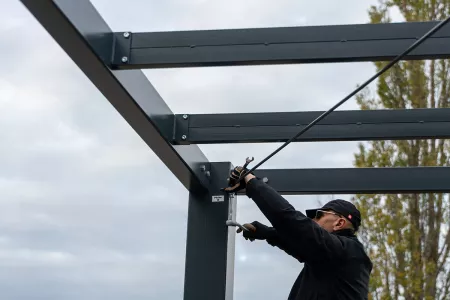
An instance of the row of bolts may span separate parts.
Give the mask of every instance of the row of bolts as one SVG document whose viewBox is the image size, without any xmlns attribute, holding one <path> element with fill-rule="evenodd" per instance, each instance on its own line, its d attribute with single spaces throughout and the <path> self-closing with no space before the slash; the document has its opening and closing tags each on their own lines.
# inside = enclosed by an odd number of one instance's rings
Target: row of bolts
<svg viewBox="0 0 450 300">
<path fill-rule="evenodd" d="M 124 63 L 128 62 L 128 58 L 129 57 L 123 56 L 121 60 L 123 63 Z M 124 32 L 123 34 L 124 38 L 129 38 L 130 36 L 130 32 Z"/>
</svg>

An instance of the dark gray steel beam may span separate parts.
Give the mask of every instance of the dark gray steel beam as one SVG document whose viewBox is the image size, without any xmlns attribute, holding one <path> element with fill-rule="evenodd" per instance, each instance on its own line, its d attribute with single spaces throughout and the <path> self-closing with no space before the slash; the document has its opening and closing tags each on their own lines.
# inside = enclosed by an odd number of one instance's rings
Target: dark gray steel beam
<svg viewBox="0 0 450 300">
<path fill-rule="evenodd" d="M 235 228 L 229 228 L 225 225 L 228 218 L 235 220 L 236 214 L 236 196 L 220 192 L 220 188 L 227 186 L 227 178 L 232 168 L 231 163 L 211 163 L 211 192 L 205 193 L 191 192 L 189 196 L 185 273 L 184 300 L 214 299 L 221 300 L 233 300 L 234 263 L 235 245 Z"/>
<path fill-rule="evenodd" d="M 139 70 L 117 71 L 111 71 L 104 62 L 109 60 L 121 49 L 126 49 L 128 40 L 114 34 L 93 6 L 88 0 L 20 0 L 34 16 L 108 100 L 188 190 L 202 188 L 209 184 L 209 180 L 199 167 L 204 164 L 207 170 L 209 166 L 207 159 L 196 145 L 180 146 L 173 146 L 168 139 L 172 134 L 175 119 L 172 112 L 143 73 Z M 114 46 L 116 52 L 112 53 Z"/>
<path fill-rule="evenodd" d="M 113 61 L 114 67 L 126 69 L 170 68 L 189 67 L 256 65 L 310 63 L 384 61 L 391 60 L 406 49 L 439 22 L 412 22 L 381 24 L 366 24 L 321 26 L 234 29 L 216 30 L 135 33 L 131 35 L 129 47 L 121 57 L 116 57 Z M 445 26 L 408 55 L 404 60 L 450 58 L 450 24 Z M 121 60 L 122 56 L 128 57 L 126 63 Z"/>
<path fill-rule="evenodd" d="M 362 168 L 312 169 L 263 169 L 254 171 L 255 175 L 261 178 L 267 178 L 269 185 L 282 194 L 290 195 L 311 194 L 380 194 L 403 193 L 446 193 L 450 192 L 450 167 L 399 167 L 397 168 Z"/>
<path fill-rule="evenodd" d="M 295 142 L 338 141 L 423 139 L 434 138 L 450 138 L 450 109 L 415 109 L 337 111 L 333 112 L 298 138 Z M 306 112 L 251 113 L 222 114 L 176 115 L 177 123 L 173 143 L 178 144 L 207 144 L 230 143 L 254 143 L 283 142 L 291 138 L 324 112 L 318 111 Z"/>
</svg>

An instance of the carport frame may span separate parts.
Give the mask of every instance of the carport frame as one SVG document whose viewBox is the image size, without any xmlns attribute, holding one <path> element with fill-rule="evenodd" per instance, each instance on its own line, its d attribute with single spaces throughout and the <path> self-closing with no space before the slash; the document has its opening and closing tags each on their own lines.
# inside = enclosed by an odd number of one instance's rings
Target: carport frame
<svg viewBox="0 0 450 300">
<path fill-rule="evenodd" d="M 175 115 L 170 109 L 140 69 L 151 68 L 224 66 L 338 62 L 377 61 L 389 60 L 434 26 L 437 22 L 347 25 L 304 27 L 151 33 L 113 32 L 94 7 L 88 0 L 20 0 L 24 5 L 130 125 L 148 145 L 190 193 L 189 200 L 184 299 L 233 299 L 234 231 L 225 227 L 225 220 L 236 215 L 236 200 L 234 196 L 220 192 L 233 165 L 229 162 L 209 162 L 196 143 L 255 142 L 275 142 L 287 139 L 287 135 L 267 136 L 252 141 L 252 129 L 242 136 L 234 135 L 226 139 L 214 138 L 218 131 L 205 140 L 190 139 L 189 126 L 184 115 Z M 450 181 L 443 178 L 450 176 L 448 167 L 416 167 L 409 168 L 338 169 L 257 170 L 258 175 L 267 178 L 269 184 L 284 194 L 383 193 L 450 192 Z M 404 59 L 441 59 L 450 57 L 450 28 L 448 25 Z M 377 139 L 390 138 L 410 139 L 434 137 L 430 127 L 427 134 L 412 135 L 408 132 L 393 137 L 377 135 Z M 252 120 L 267 127 L 267 114 L 251 115 Z M 329 135 L 325 140 L 354 140 L 347 131 L 346 135 L 338 136 Z M 364 123 L 367 112 L 352 111 L 352 116 Z M 215 125 L 221 126 L 228 116 L 218 114 L 219 120 Z M 423 129 L 419 119 L 411 121 L 417 130 Z M 427 117 L 440 112 L 430 110 L 421 112 Z M 270 113 L 271 120 L 283 117 L 281 113 Z M 367 134 L 358 136 L 357 140 L 375 138 Z M 307 113 L 292 114 L 292 120 Z M 444 129 L 445 123 L 436 127 L 436 131 Z M 311 139 L 319 142 L 321 136 L 317 135 Z M 323 122 L 333 121 L 333 114 Z M 384 114 L 394 114 L 382 111 L 377 118 Z M 410 116 L 412 112 L 399 112 Z M 309 178 L 306 182 L 298 178 Z"/>
</svg>

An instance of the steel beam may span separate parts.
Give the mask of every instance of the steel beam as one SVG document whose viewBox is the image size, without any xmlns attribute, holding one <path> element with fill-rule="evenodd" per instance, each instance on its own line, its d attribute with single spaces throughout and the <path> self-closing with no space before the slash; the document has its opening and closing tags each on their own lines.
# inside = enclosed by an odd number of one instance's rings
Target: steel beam
<svg viewBox="0 0 450 300">
<path fill-rule="evenodd" d="M 120 49 L 126 49 L 129 41 L 122 35 L 114 34 L 93 6 L 88 0 L 37 0 L 20 0 L 106 98 L 181 182 L 189 190 L 206 187 L 209 183 L 209 179 L 201 169 L 202 164 L 208 170 L 209 164 L 207 159 L 196 145 L 180 146 L 173 146 L 168 139 L 172 134 L 174 123 L 174 115 L 141 70 L 111 71 L 104 62 L 109 60 L 114 55 L 118 55 Z"/>
<path fill-rule="evenodd" d="M 282 194 L 289 195 L 312 194 L 380 194 L 403 193 L 446 193 L 450 192 L 450 167 L 400 167 L 396 168 L 342 168 L 330 169 L 326 168 L 320 169 L 261 169 L 254 172 L 257 177 L 266 178 L 269 185 Z"/>
<path fill-rule="evenodd" d="M 189 197 L 185 273 L 184 300 L 197 300 L 206 299 L 229 300 L 233 299 L 234 264 L 235 244 L 235 228 L 229 228 L 225 225 L 228 218 L 235 220 L 236 214 L 236 197 L 219 191 L 222 187 L 227 186 L 227 178 L 232 168 L 231 163 L 211 163 L 211 191 L 206 193 L 191 192 Z"/>
<path fill-rule="evenodd" d="M 425 139 L 430 138 L 450 138 L 450 109 L 446 108 L 434 109 L 359 110 L 349 111 L 334 111 L 309 130 L 299 137 L 295 142 L 339 141 Z M 324 112 L 311 111 L 307 112 L 250 113 L 224 114 L 175 115 L 178 121 L 174 136 L 173 144 L 208 144 L 231 143 L 256 143 L 283 142 L 291 138 Z"/>
<path fill-rule="evenodd" d="M 406 22 L 402 23 L 339 25 L 267 28 L 228 29 L 222 30 L 177 31 L 173 32 L 139 32 L 131 34 L 129 46 L 123 54 L 114 58 L 112 64 L 114 68 L 127 69 L 171 68 L 188 67 L 255 65 L 310 63 L 384 61 L 391 60 L 407 48 L 439 22 L 431 21 L 429 22 Z M 450 25 L 446 25 L 416 49 L 406 56 L 404 60 L 450 58 Z M 125 63 L 121 57 L 126 57 Z"/>
</svg>

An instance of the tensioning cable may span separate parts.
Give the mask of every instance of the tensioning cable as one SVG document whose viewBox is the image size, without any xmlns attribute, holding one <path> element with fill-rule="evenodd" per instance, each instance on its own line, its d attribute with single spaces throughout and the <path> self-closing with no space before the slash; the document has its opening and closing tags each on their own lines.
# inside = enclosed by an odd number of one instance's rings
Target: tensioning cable
<svg viewBox="0 0 450 300">
<path fill-rule="evenodd" d="M 322 114 L 310 123 L 298 133 L 278 148 L 248 171 L 241 175 L 238 181 L 242 179 L 247 175 L 255 170 L 264 163 L 280 151 L 297 138 L 308 130 L 318 122 L 324 118 L 329 114 L 348 100 L 389 69 L 406 55 L 413 50 L 422 43 L 433 34 L 443 27 L 447 23 L 450 21 L 450 16 L 448 18 L 442 21 L 434 27 L 414 43 L 406 50 L 400 54 L 383 68 L 374 75 L 360 86 L 339 102 L 327 111 Z"/>
</svg>

